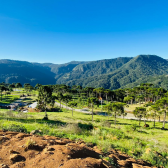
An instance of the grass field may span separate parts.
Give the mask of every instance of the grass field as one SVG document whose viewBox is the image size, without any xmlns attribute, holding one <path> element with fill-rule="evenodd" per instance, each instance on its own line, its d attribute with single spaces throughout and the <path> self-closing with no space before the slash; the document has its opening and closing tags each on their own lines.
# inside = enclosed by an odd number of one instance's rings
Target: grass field
<svg viewBox="0 0 168 168">
<path fill-rule="evenodd" d="M 2 95 L 2 102 L 0 98 L 0 103 L 5 104 L 9 104 L 20 98 L 20 95 Z"/>
<path fill-rule="evenodd" d="M 168 124 L 166 124 L 165 130 L 161 130 L 162 126 L 162 123 L 156 122 L 156 126 L 157 127 L 153 128 L 153 122 L 146 122 L 151 127 L 145 128 L 142 120 L 140 128 L 138 125 L 138 121 L 135 120 L 117 119 L 117 125 L 114 124 L 114 118 L 110 117 L 108 120 L 108 117 L 98 115 L 94 115 L 94 119 L 93 123 L 91 115 L 81 113 L 77 112 L 73 112 L 74 116 L 72 118 L 72 112 L 67 110 L 63 109 L 59 112 L 48 112 L 49 120 L 42 120 L 45 114 L 44 112 L 36 113 L 20 113 L 13 111 L 8 111 L 5 109 L 0 109 L 0 129 L 15 131 L 22 131 L 30 133 L 33 130 L 37 129 L 42 131 L 41 135 L 51 135 L 60 137 L 69 138 L 73 140 L 77 140 L 82 139 L 89 144 L 91 143 L 98 146 L 104 153 L 103 157 L 107 157 L 110 149 L 114 148 L 128 154 L 137 159 L 142 159 L 148 161 L 156 166 L 161 166 L 168 167 L 168 133 Z M 1 103 L 8 104 L 20 98 L 20 95 L 24 93 L 27 95 L 24 90 L 20 91 L 14 92 L 12 94 L 7 96 L 3 95 L 3 99 Z M 35 101 L 37 97 L 37 92 L 35 92 L 30 95 L 22 101 L 26 103 L 31 103 Z M 132 111 L 138 106 L 142 106 L 145 104 L 133 104 L 126 108 L 127 110 Z M 95 106 L 94 111 L 101 111 L 101 105 L 98 107 Z M 80 103 L 78 108 L 83 108 L 86 106 L 86 101 L 83 107 Z M 105 101 L 104 103 L 102 106 L 105 106 Z"/>
<path fill-rule="evenodd" d="M 157 166 L 161 165 L 167 167 L 168 161 L 168 136 L 167 132 L 168 126 L 167 124 L 165 130 L 161 130 L 162 123 L 156 123 L 156 128 L 153 128 L 153 122 L 147 122 L 150 127 L 146 128 L 143 127 L 144 123 L 142 122 L 140 128 L 138 125 L 138 121 L 132 120 L 121 119 L 117 119 L 117 125 L 114 125 L 114 118 L 110 117 L 108 121 L 108 117 L 95 115 L 94 118 L 94 122 L 90 121 L 92 120 L 91 115 L 75 112 L 73 118 L 70 111 L 63 110 L 62 112 L 48 112 L 49 121 L 43 120 L 44 112 L 36 113 L 30 113 L 26 114 L 15 112 L 6 112 L 4 109 L 0 114 L 0 128 L 3 129 L 15 131 L 21 131 L 25 127 L 25 132 L 30 132 L 33 130 L 37 129 L 42 131 L 42 135 L 51 135 L 68 138 L 75 140 L 83 139 L 87 144 L 92 143 L 102 149 L 104 153 L 104 158 L 108 153 L 108 151 L 112 148 L 118 149 L 124 153 L 126 153 L 137 159 L 141 159 L 146 160 Z"/>
</svg>

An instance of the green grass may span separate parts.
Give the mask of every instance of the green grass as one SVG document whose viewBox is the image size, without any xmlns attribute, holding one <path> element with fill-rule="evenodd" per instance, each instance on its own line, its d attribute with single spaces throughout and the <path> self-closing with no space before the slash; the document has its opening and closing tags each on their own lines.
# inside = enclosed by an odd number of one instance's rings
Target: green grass
<svg viewBox="0 0 168 168">
<path fill-rule="evenodd" d="M 2 102 L 1 100 L 0 98 L 0 103 L 7 104 L 9 104 L 20 98 L 20 95 L 3 95 L 2 98 Z"/>
<path fill-rule="evenodd" d="M 2 111 L 0 117 L 0 128 L 10 130 L 10 128 L 15 128 L 14 126 L 11 127 L 12 124 L 17 125 L 16 130 L 18 130 L 20 125 L 22 131 L 26 128 L 26 132 L 30 132 L 33 130 L 38 129 L 42 131 L 42 135 L 51 135 L 61 137 L 69 138 L 73 140 L 83 139 L 87 143 L 92 143 L 96 145 L 103 150 L 104 153 L 108 155 L 108 151 L 112 148 L 114 148 L 128 154 L 137 159 L 141 159 L 146 160 L 157 166 L 162 165 L 167 167 L 168 158 L 166 158 L 168 155 L 168 137 L 167 130 L 161 130 L 162 123 L 156 123 L 156 128 L 153 128 L 153 122 L 146 122 L 151 126 L 148 128 L 143 128 L 144 123 L 141 121 L 141 127 L 138 126 L 138 121 L 134 120 L 117 119 L 117 125 L 114 125 L 114 118 L 110 117 L 109 122 L 107 117 L 95 115 L 94 118 L 94 122 L 90 121 L 92 120 L 91 115 L 75 112 L 73 118 L 71 112 L 64 110 L 61 112 L 47 112 L 49 119 L 47 121 L 42 119 L 45 114 L 44 112 L 38 113 L 34 113 L 22 114 L 19 118 L 19 113 L 15 112 L 8 112 Z M 157 157 L 159 153 L 163 156 Z M 168 124 L 166 124 L 166 129 L 168 129 Z"/>
</svg>

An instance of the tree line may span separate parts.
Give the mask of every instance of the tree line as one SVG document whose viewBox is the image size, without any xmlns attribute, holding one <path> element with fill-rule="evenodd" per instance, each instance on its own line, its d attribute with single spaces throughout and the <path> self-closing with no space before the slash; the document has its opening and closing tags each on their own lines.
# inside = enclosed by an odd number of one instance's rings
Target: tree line
<svg viewBox="0 0 168 168">
<path fill-rule="evenodd" d="M 116 122 L 116 117 L 123 115 L 123 119 L 127 114 L 124 109 L 124 106 L 129 106 L 130 104 L 134 104 L 138 103 L 141 104 L 145 102 L 145 107 L 136 107 L 133 113 L 139 120 L 139 125 L 143 117 L 145 122 L 150 116 L 154 122 L 154 128 L 155 126 L 155 122 L 158 117 L 160 122 L 160 118 L 163 114 L 163 129 L 165 126 L 167 113 L 168 111 L 168 93 L 166 89 L 160 88 L 156 88 L 150 83 L 143 83 L 138 86 L 133 88 L 119 89 L 115 90 L 105 89 L 101 87 L 98 88 L 88 87 L 83 88 L 83 87 L 79 85 L 75 85 L 71 87 L 67 85 L 62 84 L 58 85 L 59 84 L 53 85 L 44 85 L 38 84 L 34 87 L 27 83 L 23 86 L 19 83 L 5 84 L 7 83 L 0 83 L 1 101 L 2 99 L 2 91 L 10 91 L 14 88 L 21 88 L 22 86 L 27 92 L 31 92 L 33 89 L 38 91 L 37 103 L 38 101 L 38 108 L 45 112 L 45 117 L 47 120 L 47 105 L 50 105 L 53 110 L 56 100 L 60 102 L 60 109 L 63 101 L 67 106 L 72 107 L 72 116 L 73 114 L 73 108 L 80 104 L 86 105 L 92 109 L 92 121 L 93 119 L 93 109 L 95 105 L 98 106 L 103 102 L 106 104 L 103 109 L 107 111 L 108 116 L 112 114 L 115 118 L 115 124 Z"/>
</svg>

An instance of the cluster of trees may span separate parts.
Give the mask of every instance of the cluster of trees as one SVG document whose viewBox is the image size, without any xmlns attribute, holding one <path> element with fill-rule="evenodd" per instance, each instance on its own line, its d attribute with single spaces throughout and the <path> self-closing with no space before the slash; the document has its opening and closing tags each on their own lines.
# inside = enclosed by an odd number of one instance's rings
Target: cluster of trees
<svg viewBox="0 0 168 168">
<path fill-rule="evenodd" d="M 38 88 L 38 99 L 37 97 L 38 108 L 45 111 L 45 117 L 43 118 L 48 119 L 47 112 L 46 113 L 47 107 L 47 105 L 49 105 L 53 108 L 54 108 L 55 102 L 55 100 L 58 100 L 60 103 L 60 109 L 61 107 L 61 103 L 63 100 L 66 104 L 66 107 L 68 102 L 69 104 L 69 106 L 73 107 L 77 106 L 77 103 L 73 101 L 71 101 L 72 99 L 72 95 L 71 95 L 67 93 L 66 94 L 65 87 L 61 87 L 63 88 L 59 91 L 57 90 L 58 88 L 53 87 L 55 86 L 49 85 L 43 85 L 37 84 L 36 87 L 37 90 Z M 72 110 L 72 114 L 73 116 L 73 112 Z M 53 94 L 56 93 L 58 94 Z"/>
<path fill-rule="evenodd" d="M 156 119 L 161 117 L 163 114 L 163 128 L 165 127 L 165 123 L 166 117 L 168 110 L 168 93 L 165 89 L 161 88 L 154 88 L 153 84 L 147 83 L 143 83 L 139 86 L 132 88 L 112 90 L 108 89 L 105 89 L 101 87 L 97 88 L 91 87 L 87 87 L 83 88 L 82 86 L 78 85 L 79 86 L 74 85 L 71 87 L 63 84 L 57 85 L 59 84 L 53 85 L 44 85 L 38 84 L 34 87 L 28 83 L 24 83 L 24 89 L 29 92 L 33 90 L 38 90 L 38 96 L 37 100 L 38 104 L 38 108 L 46 112 L 47 110 L 47 105 L 50 105 L 53 110 L 56 100 L 60 102 L 60 109 L 63 101 L 67 106 L 72 107 L 72 116 L 73 114 L 73 108 L 80 104 L 84 107 L 86 105 L 92 109 L 92 121 L 93 119 L 93 110 L 95 105 L 98 106 L 102 101 L 105 105 L 103 110 L 107 110 L 108 116 L 113 115 L 115 118 L 115 124 L 116 122 L 116 117 L 122 115 L 123 117 L 127 115 L 124 110 L 124 106 L 126 105 L 138 103 L 141 104 L 145 102 L 145 107 L 138 107 L 134 110 L 134 114 L 139 120 L 139 125 L 143 117 L 145 122 L 150 116 L 154 121 L 154 128 Z M 7 95 L 13 88 L 20 88 L 23 86 L 19 83 L 14 83 L 10 84 L 0 83 L 1 101 L 2 99 L 2 92 L 5 91 Z M 47 119 L 47 112 L 45 116 Z M 151 108 L 147 108 L 148 105 Z"/>
<path fill-rule="evenodd" d="M 2 102 L 2 93 L 5 92 L 5 95 L 9 95 L 11 92 L 12 90 L 13 92 L 13 88 L 20 88 L 23 86 L 19 83 L 15 83 L 9 84 L 3 82 L 1 84 L 0 82 L 0 87 L 1 99 Z"/>
<path fill-rule="evenodd" d="M 98 88 L 88 87 L 84 88 L 75 85 L 71 87 L 63 84 L 59 85 L 47 85 L 49 86 L 36 85 L 36 89 L 38 89 L 39 93 L 38 100 L 39 108 L 46 111 L 47 104 L 50 104 L 53 108 L 56 99 L 60 102 L 60 109 L 62 101 L 72 108 L 72 116 L 73 114 L 73 108 L 80 103 L 81 101 L 82 105 L 86 105 L 92 109 L 92 121 L 93 119 L 93 111 L 94 105 L 100 106 L 99 105 L 102 99 L 105 103 L 104 109 L 107 111 L 108 115 L 113 115 L 115 118 L 115 124 L 117 116 L 125 116 L 128 114 L 124 110 L 124 105 L 129 104 L 137 103 L 141 104 L 145 102 L 146 106 L 150 106 L 150 108 L 142 107 L 138 107 L 134 110 L 134 114 L 139 120 L 139 125 L 143 117 L 145 122 L 150 117 L 152 117 L 154 121 L 154 128 L 155 126 L 156 117 L 160 117 L 164 113 L 163 128 L 165 127 L 165 122 L 167 113 L 168 105 L 168 94 L 166 90 L 162 88 L 154 88 L 152 84 L 144 83 L 139 86 L 129 89 L 123 89 L 111 90 L 102 88 L 102 87 Z M 46 116 L 47 118 L 47 113 Z"/>
<path fill-rule="evenodd" d="M 139 124 L 140 126 L 141 119 L 144 118 L 144 122 L 146 125 L 146 118 L 147 120 L 150 116 L 152 118 L 154 123 L 153 125 L 155 128 L 155 122 L 157 117 L 158 118 L 160 123 L 160 118 L 162 114 L 163 116 L 163 127 L 162 127 L 164 130 L 165 126 L 166 118 L 168 111 L 168 97 L 162 97 L 162 98 L 158 100 L 154 103 L 153 104 L 149 103 L 145 105 L 147 106 L 150 105 L 150 108 L 147 109 L 146 107 L 136 107 L 136 108 L 133 112 L 136 117 L 139 118 Z"/>
</svg>

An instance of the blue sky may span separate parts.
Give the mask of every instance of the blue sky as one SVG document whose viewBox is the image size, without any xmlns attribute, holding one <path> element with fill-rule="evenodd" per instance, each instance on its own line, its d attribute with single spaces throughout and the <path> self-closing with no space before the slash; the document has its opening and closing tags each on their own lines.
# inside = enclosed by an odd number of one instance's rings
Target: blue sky
<svg viewBox="0 0 168 168">
<path fill-rule="evenodd" d="M 77 61 L 87 61 L 113 58 L 120 57 L 133 57 L 142 54 L 154 54 L 168 59 L 168 1 L 166 0 L 34 0 L 0 0 L 0 59 L 6 59 L 23 60 L 33 62 L 40 62 L 63 63 L 76 60 Z"/>
</svg>

